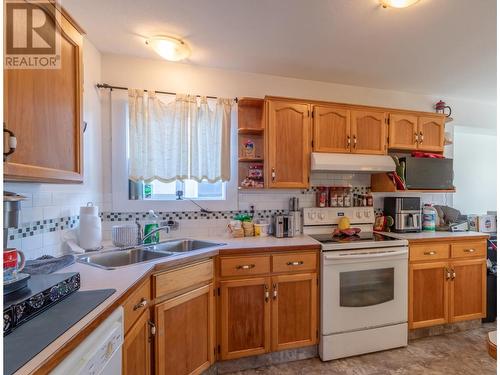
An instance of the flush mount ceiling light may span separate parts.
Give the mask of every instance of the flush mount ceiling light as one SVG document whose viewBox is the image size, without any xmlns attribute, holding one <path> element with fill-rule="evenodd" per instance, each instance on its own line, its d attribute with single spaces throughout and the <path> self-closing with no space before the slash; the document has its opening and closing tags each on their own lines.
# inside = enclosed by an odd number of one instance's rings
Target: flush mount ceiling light
<svg viewBox="0 0 500 375">
<path fill-rule="evenodd" d="M 191 52 L 189 46 L 183 41 L 172 37 L 164 36 L 156 36 L 146 40 L 146 44 L 152 47 L 155 52 L 163 58 L 170 61 L 179 61 L 188 58 Z"/>
<path fill-rule="evenodd" d="M 410 6 L 413 5 L 419 1 L 420 0 L 379 0 L 383 8 L 391 7 L 396 8 L 405 8 Z"/>
</svg>

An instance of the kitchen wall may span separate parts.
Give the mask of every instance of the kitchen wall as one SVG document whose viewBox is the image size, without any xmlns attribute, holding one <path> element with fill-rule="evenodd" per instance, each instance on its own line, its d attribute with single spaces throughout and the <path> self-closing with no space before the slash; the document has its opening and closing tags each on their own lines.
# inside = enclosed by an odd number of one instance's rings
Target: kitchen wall
<svg viewBox="0 0 500 375">
<path fill-rule="evenodd" d="M 457 186 L 457 191 L 454 198 L 454 206 L 463 213 L 468 214 L 484 214 L 489 210 L 495 211 L 497 208 L 497 144 L 495 132 L 485 129 L 457 126 L 454 130 L 454 162 L 455 182 Z"/>
<path fill-rule="evenodd" d="M 114 212 L 111 203 L 111 137 L 109 104 L 112 93 L 104 89 L 100 94 L 95 88 L 95 83 L 102 82 L 120 86 L 229 97 L 261 97 L 273 95 L 402 108 L 429 111 L 437 100 L 443 99 L 453 107 L 454 126 L 466 126 L 474 129 L 487 128 L 494 134 L 496 123 L 496 103 L 484 103 L 455 98 L 416 94 L 265 75 L 207 68 L 158 60 L 151 60 L 115 55 L 101 54 L 85 39 L 84 63 L 85 73 L 84 119 L 89 125 L 85 137 L 85 183 L 81 185 L 60 185 L 7 183 L 5 188 L 28 196 L 29 200 L 23 203 L 22 231 L 12 231 L 10 245 L 19 247 L 27 252 L 30 259 L 46 253 L 58 255 L 61 251 L 61 240 L 67 231 L 78 224 L 78 207 L 89 201 L 96 202 L 104 213 L 103 218 L 104 237 L 109 238 L 112 225 L 142 217 L 142 213 L 128 214 Z M 249 210 L 253 206 L 259 217 L 269 217 L 274 213 L 287 209 L 289 196 L 299 196 L 302 207 L 315 205 L 314 192 L 297 190 L 283 191 L 264 190 L 256 192 L 247 191 L 239 193 L 239 210 Z M 164 213 L 162 217 L 171 218 L 180 222 L 179 230 L 172 235 L 203 235 L 223 233 L 232 212 L 215 212 L 208 216 L 189 213 Z M 312 176 L 312 186 L 349 184 L 361 187 L 369 186 L 369 175 L 323 174 Z M 450 205 L 454 202 L 452 194 L 421 194 L 422 201 Z M 468 188 L 470 181 L 457 178 L 457 191 Z M 381 208 L 384 194 L 374 194 L 376 208 Z M 456 145 L 447 147 L 446 154 L 452 155 Z M 447 131 L 453 134 L 453 127 L 447 126 Z"/>
<path fill-rule="evenodd" d="M 95 87 L 96 83 L 101 81 L 101 54 L 88 40 L 84 39 L 84 54 L 83 58 L 84 72 L 84 112 L 83 117 L 88 125 L 84 137 L 84 184 L 49 184 L 27 183 L 4 183 L 4 190 L 13 191 L 28 197 L 22 204 L 21 218 L 22 229 L 10 231 L 10 238 L 8 246 L 22 249 L 29 258 L 35 258 L 44 254 L 57 255 L 61 253 L 62 247 L 62 239 L 66 233 L 77 225 L 78 221 L 79 207 L 90 201 L 99 205 L 103 203 L 102 186 L 102 170 L 101 113 L 100 93 Z"/>
</svg>

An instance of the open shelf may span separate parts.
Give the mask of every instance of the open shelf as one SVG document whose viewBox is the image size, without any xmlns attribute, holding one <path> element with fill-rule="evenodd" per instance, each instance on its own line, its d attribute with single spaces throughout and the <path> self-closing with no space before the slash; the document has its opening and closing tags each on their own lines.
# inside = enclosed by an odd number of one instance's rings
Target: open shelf
<svg viewBox="0 0 500 375">
<path fill-rule="evenodd" d="M 239 128 L 238 130 L 238 134 L 243 134 L 258 135 L 263 134 L 264 130 L 263 128 Z"/>
<path fill-rule="evenodd" d="M 389 177 L 386 173 L 371 174 L 371 191 L 375 193 L 379 192 L 402 193 L 455 193 L 457 189 L 414 189 L 398 190 Z"/>
</svg>

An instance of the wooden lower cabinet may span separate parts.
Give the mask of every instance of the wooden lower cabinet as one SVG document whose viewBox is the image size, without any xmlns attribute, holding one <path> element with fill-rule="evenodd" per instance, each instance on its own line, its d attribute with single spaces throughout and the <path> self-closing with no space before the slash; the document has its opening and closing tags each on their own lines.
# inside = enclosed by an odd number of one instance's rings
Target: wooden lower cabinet
<svg viewBox="0 0 500 375">
<path fill-rule="evenodd" d="M 409 287 L 409 309 L 408 320 L 410 329 L 414 329 L 449 323 L 482 318 L 486 316 L 486 240 L 477 240 L 448 243 L 442 242 L 419 244 L 410 244 Z M 432 251 L 422 253 L 422 249 L 432 249 L 433 255 L 444 259 L 426 261 L 422 254 L 427 254 Z"/>
<path fill-rule="evenodd" d="M 434 262 L 430 263 L 424 263 L 410 264 L 409 271 L 409 328 L 412 329 L 435 325 L 443 324 L 447 322 L 448 318 L 448 299 L 447 262 Z"/>
<path fill-rule="evenodd" d="M 269 277 L 256 277 L 252 278 L 224 281 L 220 281 L 220 359 L 230 359 L 266 353 L 270 351 L 270 287 L 271 283 Z"/>
<path fill-rule="evenodd" d="M 149 318 L 150 314 L 148 309 L 146 309 L 132 326 L 125 336 L 123 348 L 123 359 L 122 363 L 123 369 L 123 375 L 149 375 L 151 372 L 151 349 L 150 326 Z"/>
<path fill-rule="evenodd" d="M 486 263 L 484 259 L 470 259 L 461 261 L 453 261 L 450 266 L 452 274 L 450 308 L 450 322 L 454 322 L 481 318 L 485 316 L 486 312 Z"/>
<path fill-rule="evenodd" d="M 282 275 L 272 277 L 272 350 L 275 351 L 317 344 L 317 329 L 317 276 L 314 272 L 307 274 Z"/>
<path fill-rule="evenodd" d="M 213 285 L 209 284 L 158 304 L 155 306 L 156 338 L 155 355 L 156 375 L 171 375 L 199 374 L 206 370 L 214 361 L 215 342 L 213 289 Z"/>
</svg>

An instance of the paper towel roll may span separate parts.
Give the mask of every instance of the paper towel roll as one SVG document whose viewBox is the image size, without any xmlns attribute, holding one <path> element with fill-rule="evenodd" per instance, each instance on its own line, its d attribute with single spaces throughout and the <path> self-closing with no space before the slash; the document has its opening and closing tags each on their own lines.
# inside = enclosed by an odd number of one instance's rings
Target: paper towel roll
<svg viewBox="0 0 500 375">
<path fill-rule="evenodd" d="M 93 202 L 88 202 L 86 206 L 84 206 L 80 207 L 80 216 L 85 215 L 99 216 L 98 215 L 98 207 L 93 205 Z"/>
<path fill-rule="evenodd" d="M 88 215 L 80 215 L 80 221 L 78 237 L 80 247 L 87 250 L 95 250 L 101 247 L 102 238 L 101 221 L 98 216 Z"/>
</svg>

